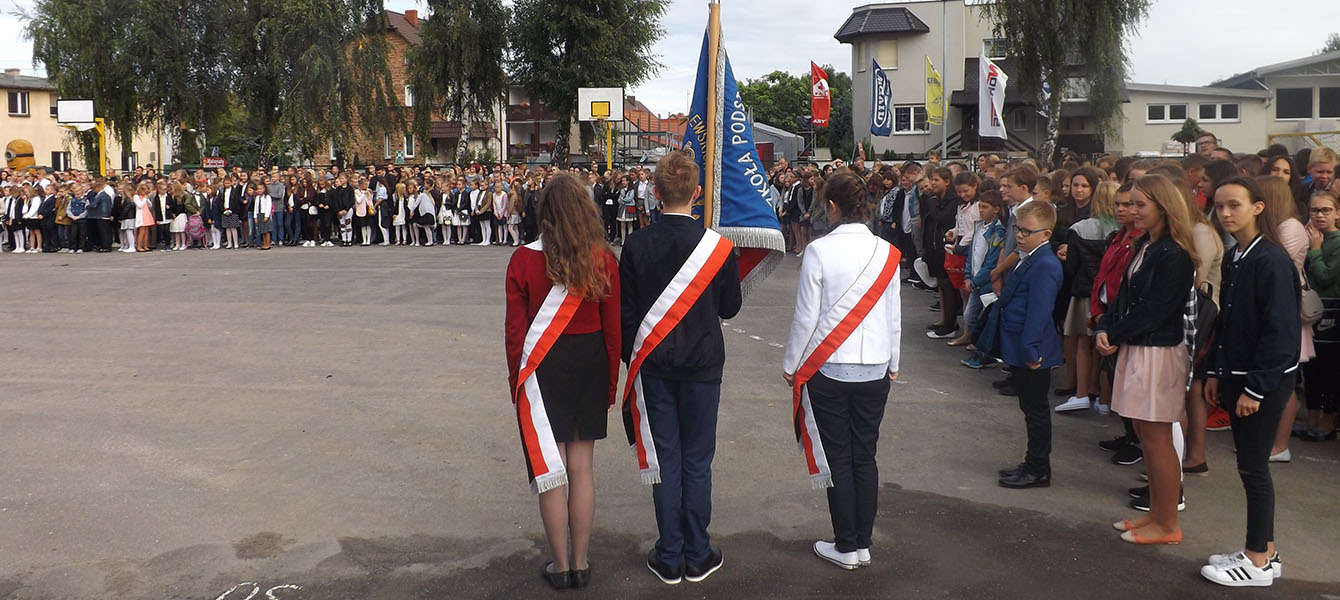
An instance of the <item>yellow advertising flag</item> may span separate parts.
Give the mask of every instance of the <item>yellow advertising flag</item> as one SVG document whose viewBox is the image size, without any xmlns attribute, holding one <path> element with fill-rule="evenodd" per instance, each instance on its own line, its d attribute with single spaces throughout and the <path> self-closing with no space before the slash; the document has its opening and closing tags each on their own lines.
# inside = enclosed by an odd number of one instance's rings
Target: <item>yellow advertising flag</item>
<svg viewBox="0 0 1340 600">
<path fill-rule="evenodd" d="M 943 87 L 940 74 L 936 71 L 930 59 L 926 56 L 925 77 L 925 110 L 928 123 L 934 125 L 942 125 L 944 113 L 943 98 Z"/>
</svg>

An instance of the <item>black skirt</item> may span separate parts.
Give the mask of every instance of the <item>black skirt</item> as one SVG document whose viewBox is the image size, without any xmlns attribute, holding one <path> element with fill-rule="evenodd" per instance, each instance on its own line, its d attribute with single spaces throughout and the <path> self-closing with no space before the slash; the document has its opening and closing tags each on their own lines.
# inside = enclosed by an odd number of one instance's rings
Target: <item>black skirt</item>
<svg viewBox="0 0 1340 600">
<path fill-rule="evenodd" d="M 576 440 L 603 440 L 607 434 L 607 415 L 609 392 L 609 374 L 603 332 L 560 336 L 536 370 L 537 377 L 545 408 L 556 442 L 564 443 Z"/>
</svg>

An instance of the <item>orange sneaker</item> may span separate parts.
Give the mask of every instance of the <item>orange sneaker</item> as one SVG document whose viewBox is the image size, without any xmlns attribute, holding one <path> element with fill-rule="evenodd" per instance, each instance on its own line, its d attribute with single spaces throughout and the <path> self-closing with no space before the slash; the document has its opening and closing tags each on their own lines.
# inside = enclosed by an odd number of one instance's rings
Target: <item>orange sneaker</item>
<svg viewBox="0 0 1340 600">
<path fill-rule="evenodd" d="M 1216 406 L 1208 412 L 1206 431 L 1228 431 L 1231 427 L 1229 414 L 1220 406 Z"/>
</svg>

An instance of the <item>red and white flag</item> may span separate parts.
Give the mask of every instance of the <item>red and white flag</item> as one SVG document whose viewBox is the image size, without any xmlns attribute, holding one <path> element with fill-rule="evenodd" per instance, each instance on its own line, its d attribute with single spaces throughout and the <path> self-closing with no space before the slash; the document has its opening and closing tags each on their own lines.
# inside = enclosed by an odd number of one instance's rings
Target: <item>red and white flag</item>
<svg viewBox="0 0 1340 600">
<path fill-rule="evenodd" d="M 811 65 L 812 87 L 812 126 L 817 127 L 827 127 L 829 122 L 831 101 L 831 97 L 827 72 L 812 61 Z"/>
<path fill-rule="evenodd" d="M 895 280 L 902 254 L 891 244 L 881 243 L 855 282 L 819 320 L 815 332 L 805 350 L 793 378 L 793 424 L 798 441 L 804 454 L 812 486 L 816 489 L 833 487 L 832 474 L 823 447 L 807 389 L 808 382 L 855 330 L 881 299 L 887 289 Z"/>
<path fill-rule="evenodd" d="M 534 493 L 542 493 L 567 484 L 568 478 L 547 414 L 536 374 L 536 370 L 573 317 L 582 302 L 581 297 L 571 294 L 563 285 L 554 285 L 551 289 L 527 332 L 523 347 L 515 394 L 515 402 L 528 469 L 532 479 L 531 488 Z"/>
<path fill-rule="evenodd" d="M 624 393 L 622 412 L 629 443 L 634 449 L 643 485 L 660 484 L 660 469 L 647 412 L 640 372 L 643 363 L 670 331 L 676 327 L 714 279 L 735 248 L 732 242 L 711 229 L 707 229 L 699 243 L 675 276 L 658 297 L 642 321 L 635 336 Z"/>
</svg>

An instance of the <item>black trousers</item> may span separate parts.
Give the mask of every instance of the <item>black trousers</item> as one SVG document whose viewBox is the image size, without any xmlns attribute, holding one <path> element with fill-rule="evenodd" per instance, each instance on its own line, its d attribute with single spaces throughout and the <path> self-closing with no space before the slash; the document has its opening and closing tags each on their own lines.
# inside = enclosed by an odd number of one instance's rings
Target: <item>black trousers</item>
<svg viewBox="0 0 1340 600">
<path fill-rule="evenodd" d="M 319 210 L 319 237 L 321 242 L 330 241 L 332 238 L 332 230 L 336 215 L 332 209 Z"/>
<path fill-rule="evenodd" d="M 1024 463 L 1035 475 L 1050 475 L 1051 425 L 1050 417 L 1051 411 L 1047 396 L 1050 383 L 1050 370 L 1045 368 L 1033 370 L 1026 367 L 1011 366 L 1011 370 L 1016 384 L 1019 406 L 1024 416 L 1027 434 L 1027 448 Z"/>
<path fill-rule="evenodd" d="M 113 236 L 114 221 L 107 219 L 94 219 L 92 223 L 94 231 L 94 245 L 97 250 L 110 250 Z"/>
<path fill-rule="evenodd" d="M 89 250 L 88 243 L 87 221 L 84 219 L 72 220 L 71 233 L 69 239 L 70 244 L 69 249 L 74 250 Z"/>
<path fill-rule="evenodd" d="M 806 384 L 824 452 L 832 474 L 833 486 L 826 491 L 836 547 L 839 552 L 852 552 L 862 548 L 869 548 L 877 509 L 878 481 L 876 453 L 879 431 L 890 389 L 890 381 L 886 376 L 874 381 L 856 383 L 836 381 L 818 373 Z"/>
<path fill-rule="evenodd" d="M 1310 410 L 1320 410 L 1330 414 L 1340 413 L 1340 368 L 1340 343 L 1334 343 L 1314 341 L 1316 357 L 1302 365 L 1304 381 L 1306 408 Z"/>
<path fill-rule="evenodd" d="M 1220 404 L 1229 413 L 1239 472 L 1246 494 L 1247 514 L 1246 550 L 1266 553 L 1269 542 L 1274 541 L 1275 494 L 1269 467 L 1269 459 L 1277 430 L 1290 395 L 1293 391 L 1297 373 L 1288 373 L 1281 379 L 1277 388 L 1260 401 L 1260 410 L 1247 417 L 1237 417 L 1236 407 L 1243 390 L 1244 380 L 1219 380 Z"/>
</svg>

